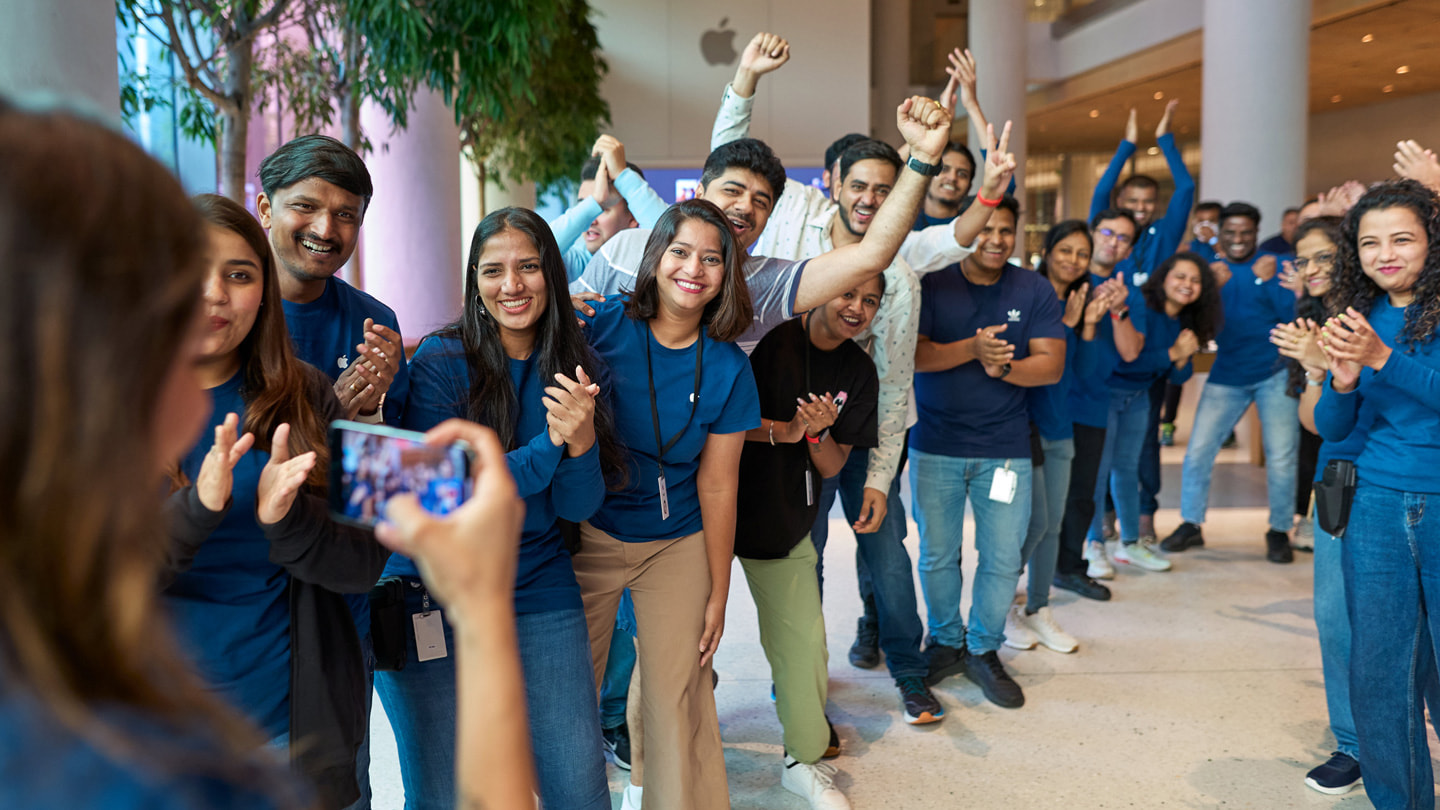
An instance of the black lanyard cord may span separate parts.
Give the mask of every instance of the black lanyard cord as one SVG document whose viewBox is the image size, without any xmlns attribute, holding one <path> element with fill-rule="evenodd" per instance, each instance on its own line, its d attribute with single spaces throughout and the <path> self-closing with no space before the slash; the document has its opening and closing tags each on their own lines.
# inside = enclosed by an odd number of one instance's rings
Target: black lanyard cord
<svg viewBox="0 0 1440 810">
<path fill-rule="evenodd" d="M 660 425 L 650 346 L 652 336 L 648 322 L 645 322 L 646 340 L 645 344 L 650 403 L 657 450 L 657 465 L 662 479 L 664 474 L 663 463 L 664 456 L 678 441 L 692 423 L 698 402 L 702 373 L 703 344 L 704 340 L 703 329 L 696 339 L 696 359 L 694 381 L 694 391 L 691 397 L 691 408 L 685 424 L 667 441 L 662 444 Z"/>
</svg>

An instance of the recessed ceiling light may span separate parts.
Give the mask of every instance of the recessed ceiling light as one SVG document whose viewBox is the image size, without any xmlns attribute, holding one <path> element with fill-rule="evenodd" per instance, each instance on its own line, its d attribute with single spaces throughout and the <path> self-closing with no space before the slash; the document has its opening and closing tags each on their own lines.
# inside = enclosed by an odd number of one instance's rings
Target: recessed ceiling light
<svg viewBox="0 0 1440 810">
<path fill-rule="evenodd" d="M 1382 87 L 1382 93 L 1392 93 L 1396 87 L 1393 84 L 1388 84 Z"/>
<path fill-rule="evenodd" d="M 1361 43 L 1368 43 L 1372 42 L 1374 38 L 1372 34 L 1367 34 L 1361 37 Z"/>
<path fill-rule="evenodd" d="M 1092 109 L 1089 113 L 1089 117 L 1094 118 L 1098 118 L 1101 112 L 1097 109 Z"/>
<path fill-rule="evenodd" d="M 1156 100 L 1161 100 L 1165 97 L 1163 91 L 1158 91 L 1153 94 L 1153 98 Z"/>
<path fill-rule="evenodd" d="M 1152 146 L 1147 149 L 1147 155 L 1156 155 L 1160 153 L 1159 147 Z"/>
<path fill-rule="evenodd" d="M 1330 99 L 1331 103 L 1337 103 L 1342 100 L 1342 96 L 1338 94 L 1332 95 Z"/>
<path fill-rule="evenodd" d="M 1407 65 L 1404 65 L 1397 67 L 1395 72 L 1398 74 L 1406 74 L 1410 72 L 1410 67 Z"/>
</svg>

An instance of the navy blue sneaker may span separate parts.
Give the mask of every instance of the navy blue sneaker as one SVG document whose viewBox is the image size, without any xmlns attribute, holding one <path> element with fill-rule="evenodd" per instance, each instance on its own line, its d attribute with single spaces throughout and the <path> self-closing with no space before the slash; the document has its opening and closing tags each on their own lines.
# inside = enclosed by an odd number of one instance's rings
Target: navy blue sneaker
<svg viewBox="0 0 1440 810">
<path fill-rule="evenodd" d="M 1347 793 L 1362 783 L 1361 770 L 1360 765 L 1356 759 L 1346 754 L 1337 751 L 1332 753 L 1329 760 L 1313 769 L 1307 775 L 1305 781 L 1307 786 L 1314 790 L 1329 795 L 1341 795 Z"/>
</svg>

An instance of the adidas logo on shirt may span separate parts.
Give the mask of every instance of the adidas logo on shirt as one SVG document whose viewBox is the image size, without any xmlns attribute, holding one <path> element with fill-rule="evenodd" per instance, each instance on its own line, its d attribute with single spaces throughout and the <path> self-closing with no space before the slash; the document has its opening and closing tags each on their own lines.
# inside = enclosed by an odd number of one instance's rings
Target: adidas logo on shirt
<svg viewBox="0 0 1440 810">
<path fill-rule="evenodd" d="M 1012 309 L 1008 311 L 1008 322 L 1020 322 L 1021 318 L 1021 311 L 1017 309 Z"/>
</svg>

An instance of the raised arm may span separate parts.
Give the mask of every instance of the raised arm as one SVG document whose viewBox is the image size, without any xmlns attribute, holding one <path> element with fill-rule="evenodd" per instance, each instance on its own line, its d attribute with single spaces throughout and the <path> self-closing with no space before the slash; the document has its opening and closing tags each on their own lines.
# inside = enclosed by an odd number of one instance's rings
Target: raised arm
<svg viewBox="0 0 1440 810">
<path fill-rule="evenodd" d="M 1091 199 L 1089 220 L 1093 221 L 1097 214 L 1111 206 L 1114 189 L 1126 164 L 1136 152 L 1136 141 L 1138 137 L 1137 124 L 1137 111 L 1132 108 L 1129 115 L 1124 138 L 1118 146 L 1115 154 L 1102 177 L 1097 183 Z"/>
<path fill-rule="evenodd" d="M 1166 255 L 1174 252 L 1185 238 L 1190 214 L 1194 201 L 1196 186 L 1171 133 L 1169 127 L 1174 110 L 1179 103 L 1178 99 L 1170 99 L 1157 129 L 1157 142 L 1165 158 L 1174 182 L 1174 190 L 1171 196 L 1164 216 L 1158 224 L 1158 232 L 1162 239 L 1162 252 Z"/>
<path fill-rule="evenodd" d="M 711 150 L 748 136 L 753 97 L 760 77 L 779 68 L 790 58 L 788 41 L 774 34 L 760 32 L 755 35 L 745 49 L 733 80 L 726 90 L 712 132 Z"/>
<path fill-rule="evenodd" d="M 808 261 L 800 281 L 795 306 L 796 312 L 812 309 L 879 274 L 891 263 L 914 222 L 929 179 L 907 165 L 861 241 L 823 254 Z M 913 160 L 932 165 L 938 165 L 949 130 L 951 116 L 935 101 L 917 96 L 905 100 L 897 109 L 897 123 L 908 146 Z"/>
</svg>

